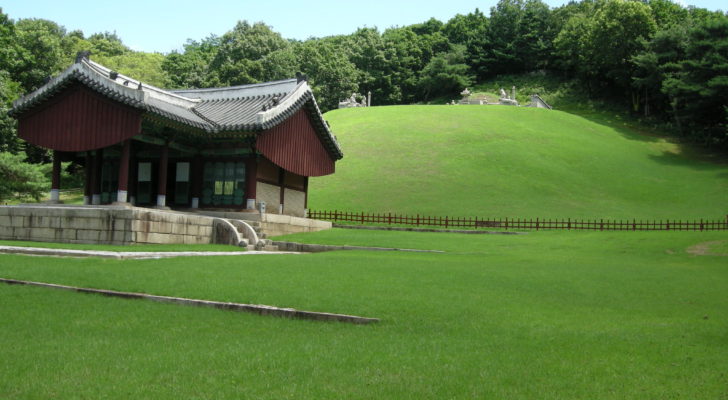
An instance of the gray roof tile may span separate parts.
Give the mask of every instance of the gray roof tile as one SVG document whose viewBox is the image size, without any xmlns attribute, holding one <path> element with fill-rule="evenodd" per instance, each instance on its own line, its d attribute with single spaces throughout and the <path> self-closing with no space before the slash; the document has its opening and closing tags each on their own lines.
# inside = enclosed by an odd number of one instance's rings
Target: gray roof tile
<svg viewBox="0 0 728 400">
<path fill-rule="evenodd" d="M 334 159 L 341 159 L 343 155 L 337 141 L 325 122 L 307 82 L 294 79 L 231 87 L 181 90 L 167 90 L 148 85 L 119 73 L 114 80 L 110 78 L 111 70 L 83 57 L 39 89 L 22 97 L 13 103 L 12 115 L 20 115 L 74 82 L 79 82 L 107 97 L 165 119 L 208 133 L 242 132 L 261 131 L 278 125 L 303 107 L 309 112 L 319 137 Z"/>
</svg>

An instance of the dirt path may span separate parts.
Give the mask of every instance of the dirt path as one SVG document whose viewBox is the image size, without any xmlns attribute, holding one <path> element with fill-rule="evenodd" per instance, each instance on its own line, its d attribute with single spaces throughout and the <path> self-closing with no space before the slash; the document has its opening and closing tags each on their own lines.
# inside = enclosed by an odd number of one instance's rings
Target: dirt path
<svg viewBox="0 0 728 400">
<path fill-rule="evenodd" d="M 728 253 L 722 253 L 712 252 L 710 248 L 716 247 L 726 242 L 725 240 L 721 240 L 717 241 L 712 241 L 700 243 L 692 246 L 685 250 L 690 254 L 704 256 L 708 255 L 711 256 L 728 256 Z"/>
</svg>

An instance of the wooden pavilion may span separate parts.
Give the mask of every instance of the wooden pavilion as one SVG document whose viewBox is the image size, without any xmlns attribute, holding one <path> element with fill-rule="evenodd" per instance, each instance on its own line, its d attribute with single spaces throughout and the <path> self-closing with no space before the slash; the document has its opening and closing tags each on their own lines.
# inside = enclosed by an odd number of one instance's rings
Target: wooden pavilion
<svg viewBox="0 0 728 400">
<path fill-rule="evenodd" d="M 60 162 L 74 160 L 84 165 L 86 174 L 84 199 L 86 204 L 128 203 L 139 206 L 240 210 L 258 208 L 264 202 L 269 212 L 303 216 L 306 208 L 309 178 L 335 173 L 335 162 L 344 156 L 319 109 L 312 92 L 304 77 L 286 80 L 232 87 L 180 90 L 160 89 L 123 75 L 90 60 L 87 55 L 80 54 L 75 63 L 43 86 L 15 102 L 12 114 L 18 121 L 19 136 L 30 143 L 53 150 L 53 172 L 51 200 L 58 201 L 60 186 Z"/>
</svg>

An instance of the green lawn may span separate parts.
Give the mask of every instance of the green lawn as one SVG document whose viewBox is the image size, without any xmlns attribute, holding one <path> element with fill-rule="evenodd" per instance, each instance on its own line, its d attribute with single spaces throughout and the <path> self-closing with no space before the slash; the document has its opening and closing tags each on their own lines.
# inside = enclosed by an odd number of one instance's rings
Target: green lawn
<svg viewBox="0 0 728 400">
<path fill-rule="evenodd" d="M 0 355 L 0 398 L 348 398 L 659 399 L 716 399 L 728 397 L 728 258 L 716 255 L 695 256 L 686 249 L 710 241 L 713 248 L 724 251 L 728 234 L 720 232 L 542 232 L 514 236 L 332 230 L 315 234 L 290 236 L 286 239 L 322 243 L 444 249 L 445 254 L 349 251 L 268 257 L 218 257 L 151 260 L 69 259 L 0 255 L 0 277 L 177 296 L 281 306 L 382 318 L 379 324 L 365 326 L 295 320 L 111 298 L 38 288 L 0 285 L 0 334 L 4 348 Z"/>
<path fill-rule="evenodd" d="M 561 111 L 501 106 L 432 106 L 420 105 L 335 110 L 326 114 L 346 156 L 338 162 L 336 174 L 311 180 L 309 202 L 310 209 L 435 215 L 524 218 L 686 219 L 701 218 L 721 219 L 725 216 L 728 193 L 728 164 L 717 164 L 693 155 L 690 149 L 656 136 L 641 133 L 628 124 L 601 114 L 582 117 Z"/>
</svg>

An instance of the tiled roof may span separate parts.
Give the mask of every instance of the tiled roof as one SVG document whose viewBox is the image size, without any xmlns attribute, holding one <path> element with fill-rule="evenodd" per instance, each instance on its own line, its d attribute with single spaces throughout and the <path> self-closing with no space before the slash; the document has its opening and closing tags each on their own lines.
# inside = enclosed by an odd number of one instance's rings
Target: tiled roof
<svg viewBox="0 0 728 400">
<path fill-rule="evenodd" d="M 20 115 L 75 82 L 79 82 L 107 97 L 165 119 L 212 134 L 230 132 L 253 132 L 268 129 L 281 123 L 303 107 L 307 110 L 322 142 L 334 159 L 342 158 L 343 154 L 335 138 L 323 118 L 311 90 L 306 81 L 299 82 L 295 79 L 231 87 L 202 89 L 172 90 L 161 89 L 117 73 L 86 58 L 82 58 L 37 90 L 22 97 L 13 103 L 12 115 Z"/>
</svg>

